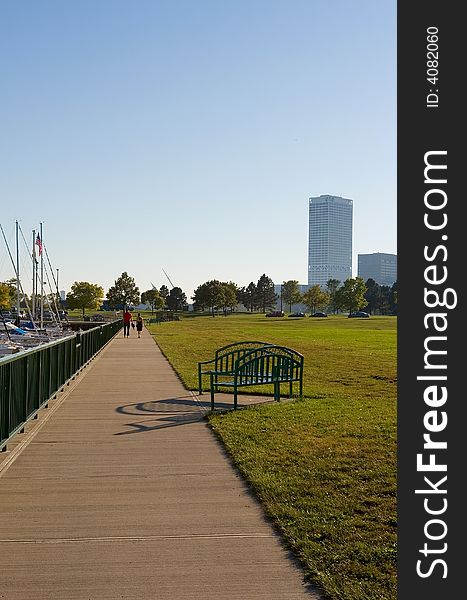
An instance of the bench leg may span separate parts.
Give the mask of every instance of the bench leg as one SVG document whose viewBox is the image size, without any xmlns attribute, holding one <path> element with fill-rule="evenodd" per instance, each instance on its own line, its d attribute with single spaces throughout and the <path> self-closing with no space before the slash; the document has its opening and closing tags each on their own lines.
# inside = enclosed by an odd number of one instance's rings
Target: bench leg
<svg viewBox="0 0 467 600">
<path fill-rule="evenodd" d="M 237 384 L 235 380 L 234 387 L 234 410 L 238 409 L 237 408 L 237 397 L 238 393 Z"/>
<path fill-rule="evenodd" d="M 274 381 L 274 397 L 275 401 L 280 401 L 280 384 L 277 380 L 275 383 Z"/>
</svg>

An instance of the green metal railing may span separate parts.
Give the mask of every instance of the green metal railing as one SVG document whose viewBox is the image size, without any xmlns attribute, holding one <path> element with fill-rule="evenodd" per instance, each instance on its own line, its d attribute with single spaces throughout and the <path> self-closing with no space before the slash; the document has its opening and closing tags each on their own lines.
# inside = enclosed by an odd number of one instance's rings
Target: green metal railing
<svg viewBox="0 0 467 600">
<path fill-rule="evenodd" d="M 0 449 L 5 451 L 8 439 L 17 432 L 21 431 L 28 420 L 35 417 L 41 407 L 46 406 L 49 401 L 101 348 L 115 336 L 122 326 L 122 321 L 118 320 L 108 324 L 101 325 L 81 333 L 77 333 L 65 338 L 0 359 Z"/>
</svg>

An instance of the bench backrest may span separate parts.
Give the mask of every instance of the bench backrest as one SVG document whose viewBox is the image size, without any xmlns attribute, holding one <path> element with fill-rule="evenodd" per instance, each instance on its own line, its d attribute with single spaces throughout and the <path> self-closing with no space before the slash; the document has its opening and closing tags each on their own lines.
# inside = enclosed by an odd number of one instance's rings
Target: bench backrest
<svg viewBox="0 0 467 600">
<path fill-rule="evenodd" d="M 232 372 L 238 359 L 253 350 L 263 347 L 267 347 L 273 345 L 269 343 L 261 341 L 241 341 L 243 342 L 238 342 L 227 345 L 215 351 L 215 370 L 217 371 Z"/>
<path fill-rule="evenodd" d="M 303 363 L 304 359 L 303 355 L 287 347 L 275 345 L 270 345 L 259 348 L 257 348 L 245 353 L 236 360 L 234 367 L 234 372 L 237 376 L 237 380 L 239 385 L 251 384 L 269 379 L 272 381 L 298 381 L 302 379 L 303 373 Z"/>
</svg>

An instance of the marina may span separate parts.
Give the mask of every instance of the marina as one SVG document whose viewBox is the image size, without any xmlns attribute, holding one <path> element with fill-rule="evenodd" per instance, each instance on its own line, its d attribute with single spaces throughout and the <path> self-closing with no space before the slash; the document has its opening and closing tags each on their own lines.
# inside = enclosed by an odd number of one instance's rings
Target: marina
<svg viewBox="0 0 467 600">
<path fill-rule="evenodd" d="M 2 284 L 5 293 L 0 306 L 0 359 L 58 340 L 68 337 L 78 331 L 83 331 L 89 327 L 77 323 L 71 324 L 58 288 L 58 278 L 59 270 L 54 271 L 43 238 L 43 224 L 32 230 L 31 243 L 29 247 L 18 220 L 15 224 L 15 258 L 13 255 L 4 230 L 0 223 L 0 229 L 11 264 L 14 276 Z M 21 267 L 20 252 L 21 247 L 25 248 L 29 266 L 27 277 L 30 294 L 25 291 L 23 284 L 24 279 Z"/>
</svg>

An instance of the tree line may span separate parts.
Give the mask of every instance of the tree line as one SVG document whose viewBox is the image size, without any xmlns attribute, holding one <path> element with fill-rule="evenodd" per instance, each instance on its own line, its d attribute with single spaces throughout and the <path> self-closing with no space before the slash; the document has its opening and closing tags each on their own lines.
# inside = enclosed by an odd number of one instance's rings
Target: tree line
<svg viewBox="0 0 467 600">
<path fill-rule="evenodd" d="M 103 287 L 98 284 L 82 281 L 74 281 L 64 303 L 58 294 L 45 294 L 42 299 L 45 305 L 51 307 L 55 306 L 82 310 L 83 318 L 86 309 L 93 310 L 103 309 L 108 310 L 119 310 L 142 303 L 150 306 L 152 310 L 158 310 L 164 308 L 174 311 L 180 311 L 186 309 L 188 304 L 186 295 L 180 287 L 174 287 L 170 290 L 163 284 L 159 290 L 154 288 L 141 293 L 133 277 L 129 276 L 127 272 L 123 272 L 105 294 Z M 16 310 L 17 294 L 15 278 L 4 282 L 0 282 L 0 310 Z M 26 308 L 31 305 L 31 298 L 20 292 L 20 308 Z M 38 305 L 41 300 L 40 294 L 36 294 L 36 304 Z"/>
<path fill-rule="evenodd" d="M 220 311 L 225 314 L 235 311 L 240 303 L 250 312 L 265 312 L 276 307 L 280 300 L 281 310 L 283 305 L 288 306 L 291 312 L 293 305 L 304 304 L 312 313 L 322 309 L 331 312 L 366 310 L 371 314 L 394 314 L 397 306 L 397 284 L 390 286 L 380 285 L 370 278 L 365 283 L 361 277 L 350 278 L 342 283 L 336 279 L 329 279 L 324 289 L 317 285 L 311 286 L 302 294 L 297 280 L 284 281 L 281 286 L 279 296 L 275 291 L 274 282 L 266 274 L 262 274 L 256 283 L 252 281 L 246 286 L 241 287 L 231 281 L 223 282 L 216 279 L 207 281 L 196 288 L 192 297 L 194 311 L 209 311 L 213 316 Z M 84 317 L 85 309 L 95 310 L 99 309 L 116 310 L 141 303 L 149 305 L 152 311 L 167 309 L 173 311 L 187 310 L 188 304 L 186 295 L 180 287 L 174 287 L 170 290 L 164 285 L 140 293 L 134 279 L 124 271 L 105 294 L 101 285 L 82 281 L 74 283 L 66 297 L 66 307 L 72 309 L 81 309 Z M 16 291 L 14 280 L 0 283 L 0 308 L 8 309 L 15 303 Z"/>
<path fill-rule="evenodd" d="M 364 309 L 370 314 L 395 314 L 397 306 L 397 282 L 390 286 L 381 286 L 371 278 L 366 281 L 359 277 L 355 278 L 349 278 L 342 283 L 336 279 L 328 279 L 325 291 L 318 285 L 313 285 L 303 294 L 299 294 L 298 282 L 294 281 L 283 282 L 282 291 L 283 300 L 290 304 L 301 303 L 308 307 L 311 312 L 324 309 L 335 314 L 341 311 L 347 311 L 351 313 Z"/>
<path fill-rule="evenodd" d="M 281 287 L 279 296 L 275 291 L 275 287 L 271 278 L 264 273 L 256 283 L 250 282 L 247 286 L 239 287 L 233 282 L 223 282 L 216 280 L 211 280 L 204 283 L 196 289 L 192 298 L 194 302 L 194 310 L 210 310 L 214 316 L 216 311 L 221 310 L 225 313 L 229 310 L 233 311 L 237 305 L 241 304 L 250 312 L 260 311 L 265 312 L 276 307 L 279 300 L 282 308 L 283 303 L 292 311 L 292 305 L 303 304 L 312 313 L 322 309 L 335 313 L 342 311 L 354 312 L 365 308 L 370 314 L 394 314 L 397 306 L 397 283 L 392 286 L 381 286 L 372 279 L 365 281 L 361 277 L 349 278 L 343 283 L 336 279 L 329 279 L 324 290 L 318 285 L 310 286 L 304 293 L 300 293 L 300 286 L 297 280 L 284 281 Z"/>
<path fill-rule="evenodd" d="M 193 296 L 194 310 L 210 310 L 214 316 L 216 310 L 221 309 L 225 314 L 228 310 L 234 311 L 238 304 L 243 304 L 247 310 L 251 311 L 260 310 L 265 311 L 275 306 L 278 297 L 274 290 L 274 282 L 264 273 L 259 279 L 257 283 L 251 282 L 247 287 L 239 287 L 233 282 L 223 282 L 216 280 L 210 280 L 199 286 L 196 289 Z"/>
<path fill-rule="evenodd" d="M 186 295 L 180 287 L 174 287 L 170 290 L 163 284 L 160 289 L 152 288 L 141 293 L 133 278 L 127 272 L 123 272 L 120 277 L 115 280 L 114 285 L 110 287 L 104 298 L 104 289 L 98 285 L 85 282 L 75 282 L 66 297 L 67 308 L 79 308 L 83 310 L 87 308 L 91 309 L 118 310 L 137 305 L 141 303 L 149 305 L 153 311 L 165 308 L 174 311 L 184 310 L 188 305 Z"/>
</svg>

